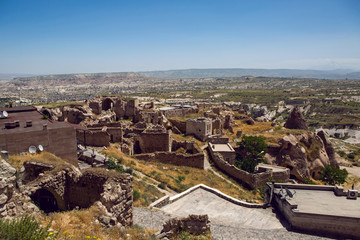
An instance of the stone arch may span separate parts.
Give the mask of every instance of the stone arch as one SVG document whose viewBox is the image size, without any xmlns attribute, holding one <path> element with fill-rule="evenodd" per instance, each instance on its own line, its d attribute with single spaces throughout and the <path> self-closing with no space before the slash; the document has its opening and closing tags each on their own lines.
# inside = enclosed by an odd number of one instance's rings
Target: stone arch
<svg viewBox="0 0 360 240">
<path fill-rule="evenodd" d="M 113 108 L 114 104 L 114 101 L 113 100 L 109 98 L 105 98 L 102 102 L 102 110 L 106 110 L 105 111 Z"/>
<path fill-rule="evenodd" d="M 31 195 L 31 198 L 37 206 L 46 213 L 60 211 L 64 211 L 66 210 L 65 201 L 54 190 L 50 188 L 41 188 Z"/>
<path fill-rule="evenodd" d="M 43 109 L 42 111 L 41 109 L 41 113 L 46 116 L 50 119 L 51 119 L 51 114 L 47 109 Z"/>
</svg>

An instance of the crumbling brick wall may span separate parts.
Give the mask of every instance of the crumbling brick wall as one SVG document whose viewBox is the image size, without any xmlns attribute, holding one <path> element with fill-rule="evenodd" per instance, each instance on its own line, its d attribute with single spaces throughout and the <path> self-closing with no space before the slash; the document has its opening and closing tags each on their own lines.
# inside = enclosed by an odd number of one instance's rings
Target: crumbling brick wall
<svg viewBox="0 0 360 240">
<path fill-rule="evenodd" d="M 79 143 L 83 144 L 84 145 L 101 147 L 104 146 L 109 146 L 110 144 L 110 135 L 108 132 L 100 130 L 79 130 L 79 128 L 76 132 L 76 137 Z"/>
<path fill-rule="evenodd" d="M 113 142 L 122 142 L 123 137 L 123 133 L 122 128 L 116 127 L 107 127 L 106 131 L 110 134 L 110 141 Z"/>
<path fill-rule="evenodd" d="M 248 186 L 249 188 L 254 189 L 260 186 L 265 185 L 267 181 L 271 178 L 272 174 L 271 170 L 264 171 L 266 172 L 256 173 L 252 174 L 238 168 L 226 162 L 220 154 L 214 153 L 211 151 L 209 151 L 214 162 L 219 169 L 223 171 L 230 176 Z"/>
<path fill-rule="evenodd" d="M 133 221 L 132 216 L 133 197 L 132 182 L 132 176 L 128 174 L 120 174 L 116 172 L 99 168 L 93 169 L 88 169 L 82 173 L 78 170 L 72 167 L 65 167 L 43 172 L 42 176 L 28 183 L 23 186 L 25 193 L 31 196 L 41 189 L 45 189 L 53 193 L 60 210 L 70 210 L 76 207 L 87 208 L 96 203 L 99 208 L 103 210 L 103 216 L 110 216 L 112 220 L 106 224 L 116 225 L 118 222 L 125 226 L 132 225 Z M 31 171 L 31 163 L 29 163 L 25 171 Z"/>
<path fill-rule="evenodd" d="M 199 118 L 195 119 L 188 119 L 186 122 L 186 135 L 193 135 L 199 139 L 199 140 L 204 141 L 208 136 L 212 135 L 212 120 L 208 118 Z"/>
<path fill-rule="evenodd" d="M 139 144 L 139 148 L 140 146 L 141 153 L 151 153 L 159 151 L 171 152 L 172 141 L 171 134 L 170 132 L 162 133 L 151 133 L 153 132 L 147 133 L 144 132 L 140 134 L 140 135 L 136 137 L 136 140 Z"/>
<path fill-rule="evenodd" d="M 138 154 L 134 155 L 134 157 L 141 160 L 158 162 L 175 165 L 182 166 L 194 167 L 195 168 L 204 169 L 204 155 L 203 153 L 191 154 L 186 154 L 171 152 L 154 152 L 156 153 L 142 154 Z"/>
<path fill-rule="evenodd" d="M 163 228 L 160 233 L 157 237 L 157 239 L 167 238 L 169 239 L 175 236 L 179 233 L 183 231 L 189 232 L 190 234 L 195 235 L 199 235 L 203 234 L 210 233 L 210 221 L 207 215 L 189 215 L 188 217 L 182 218 L 172 218 L 168 220 L 163 224 Z"/>
<path fill-rule="evenodd" d="M 187 152 L 185 153 L 194 154 L 201 153 L 202 151 L 195 142 L 191 141 L 192 142 L 186 141 L 181 142 L 174 140 L 172 142 L 172 147 L 171 151 L 174 152 L 179 149 L 182 148 Z"/>
<path fill-rule="evenodd" d="M 180 131 L 183 133 L 186 133 L 186 121 L 184 121 L 173 119 L 168 119 L 170 123 L 174 126 Z"/>
<path fill-rule="evenodd" d="M 193 113 L 197 113 L 198 111 L 198 109 L 196 108 L 178 108 L 180 109 L 176 109 L 161 111 L 165 117 L 185 117 L 185 115 Z"/>
<path fill-rule="evenodd" d="M 92 100 L 93 101 L 89 101 L 89 106 L 94 114 L 98 115 L 101 114 L 102 109 L 100 101 Z"/>
</svg>

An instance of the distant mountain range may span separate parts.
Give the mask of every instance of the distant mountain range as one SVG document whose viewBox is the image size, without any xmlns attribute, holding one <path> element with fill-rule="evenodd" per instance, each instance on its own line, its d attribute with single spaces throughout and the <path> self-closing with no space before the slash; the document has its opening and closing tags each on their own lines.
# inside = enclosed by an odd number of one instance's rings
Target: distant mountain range
<svg viewBox="0 0 360 240">
<path fill-rule="evenodd" d="M 65 74 L 49 75 L 45 75 L 26 77 L 21 77 L 15 78 L 10 82 L 6 83 L 9 85 L 22 86 L 38 86 L 42 84 L 52 83 L 54 86 L 67 85 L 76 84 L 74 85 L 89 84 L 95 85 L 102 84 L 117 83 L 123 81 L 140 81 L 149 78 L 146 76 L 138 73 L 130 72 L 119 72 L 115 73 L 99 73 L 77 74 Z"/>
<path fill-rule="evenodd" d="M 345 79 L 352 80 L 360 80 L 360 72 L 353 72 L 349 70 L 334 70 L 330 71 L 314 70 L 279 69 L 256 69 L 234 68 L 213 68 L 209 69 L 186 69 L 178 70 L 156 71 L 128 72 L 99 73 L 79 74 L 68 74 L 42 75 L 8 74 L 0 74 L 0 82 L 8 82 L 12 84 L 29 85 L 35 85 L 41 83 L 52 82 L 56 82 L 56 85 L 67 84 L 87 84 L 112 83 L 127 80 L 145 80 L 150 78 L 161 79 L 178 79 L 201 78 L 215 78 L 238 77 L 248 76 L 261 77 L 288 78 L 311 78 L 337 80 Z"/>
<path fill-rule="evenodd" d="M 307 78 L 328 79 L 334 80 L 347 79 L 360 80 L 360 72 L 354 72 L 347 70 L 333 70 L 329 71 L 315 70 L 307 70 L 285 69 L 256 69 L 234 68 L 213 68 L 209 69 L 186 69 L 178 70 L 156 71 L 151 71 L 137 72 L 152 78 L 170 79 L 189 78 L 205 78 L 228 77 L 240 77 L 244 76 L 265 77 L 303 78 Z"/>
<path fill-rule="evenodd" d="M 0 82 L 7 82 L 13 80 L 15 78 L 24 77 L 28 77 L 33 76 L 35 75 L 27 74 L 4 74 L 0 73 Z"/>
</svg>

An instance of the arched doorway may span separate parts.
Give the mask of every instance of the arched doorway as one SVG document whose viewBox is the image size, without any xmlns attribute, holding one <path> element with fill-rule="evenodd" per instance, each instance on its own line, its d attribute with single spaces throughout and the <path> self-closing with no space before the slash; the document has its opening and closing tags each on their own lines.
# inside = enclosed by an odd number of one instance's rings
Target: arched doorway
<svg viewBox="0 0 360 240">
<path fill-rule="evenodd" d="M 43 110 L 41 111 L 45 118 L 50 119 L 51 119 L 51 115 L 49 111 L 45 109 L 46 110 Z"/>
<path fill-rule="evenodd" d="M 42 210 L 46 213 L 54 212 L 62 210 L 66 210 L 64 208 L 65 206 L 64 201 L 61 200 L 59 196 L 55 193 L 55 195 L 50 191 L 47 189 L 41 188 L 43 189 L 38 189 L 31 197 L 31 198 L 36 205 Z M 57 195 L 57 198 L 54 196 Z"/>
<path fill-rule="evenodd" d="M 109 98 L 107 98 L 103 100 L 102 105 L 102 110 L 106 111 L 107 110 L 112 109 L 112 108 L 114 104 L 114 102 Z"/>
</svg>

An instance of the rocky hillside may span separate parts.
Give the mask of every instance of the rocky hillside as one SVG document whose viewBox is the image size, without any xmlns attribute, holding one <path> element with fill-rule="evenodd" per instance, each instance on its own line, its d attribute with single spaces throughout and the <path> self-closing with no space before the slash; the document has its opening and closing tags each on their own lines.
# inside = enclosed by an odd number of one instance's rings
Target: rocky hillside
<svg viewBox="0 0 360 240">
<path fill-rule="evenodd" d="M 360 72 L 352 72 L 345 70 L 322 71 L 320 70 L 309 70 L 287 69 L 256 69 L 234 68 L 228 68 L 218 69 L 214 68 L 212 69 L 182 69 L 178 70 L 158 71 L 140 72 L 150 77 L 167 79 L 188 78 L 203 78 L 226 77 L 233 77 L 252 76 L 275 77 L 298 78 L 308 78 L 331 79 L 360 79 Z"/>
<path fill-rule="evenodd" d="M 36 87 L 44 84 L 56 86 L 73 85 L 91 84 L 91 85 L 116 83 L 124 81 L 140 81 L 148 79 L 148 77 L 137 73 L 131 72 L 120 72 L 118 73 L 102 73 L 80 74 L 71 74 L 49 75 L 44 75 L 40 76 L 28 77 L 14 78 L 9 84 L 16 86 L 32 86 Z"/>
</svg>

